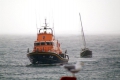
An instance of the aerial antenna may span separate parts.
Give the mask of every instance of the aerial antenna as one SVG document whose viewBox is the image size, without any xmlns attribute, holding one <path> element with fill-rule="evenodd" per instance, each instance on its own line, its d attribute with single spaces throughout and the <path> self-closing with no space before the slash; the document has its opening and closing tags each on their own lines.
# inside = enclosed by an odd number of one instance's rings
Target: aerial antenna
<svg viewBox="0 0 120 80">
<path fill-rule="evenodd" d="M 38 27 L 37 22 L 37 18 L 36 7 L 35 8 L 35 12 L 36 20 L 36 24 L 37 34 L 38 32 L 38 28 L 37 25 Z"/>
<path fill-rule="evenodd" d="M 55 39 L 55 34 L 54 23 L 53 13 L 53 9 L 52 11 L 52 15 L 53 21 L 53 25 L 54 37 Z"/>
<path fill-rule="evenodd" d="M 36 24 L 37 34 L 38 32 L 37 21 L 37 14 L 36 16 Z"/>
<path fill-rule="evenodd" d="M 79 13 L 80 20 L 81 24 L 81 30 L 83 42 L 84 48 L 86 48 L 86 43 L 84 35 L 83 26 L 82 25 L 81 14 Z"/>
<path fill-rule="evenodd" d="M 55 31 L 54 27 L 54 23 L 53 21 L 53 25 L 54 35 L 54 39 L 55 37 Z"/>
<path fill-rule="evenodd" d="M 40 28 L 41 26 L 41 22 L 40 17 L 42 16 L 39 16 Z"/>
</svg>

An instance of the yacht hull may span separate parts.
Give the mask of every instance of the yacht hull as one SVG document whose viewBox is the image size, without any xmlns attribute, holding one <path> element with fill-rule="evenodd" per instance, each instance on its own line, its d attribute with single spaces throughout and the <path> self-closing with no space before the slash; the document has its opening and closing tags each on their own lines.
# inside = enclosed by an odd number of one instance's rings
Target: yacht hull
<svg viewBox="0 0 120 80">
<path fill-rule="evenodd" d="M 80 57 L 87 58 L 91 58 L 92 56 L 92 51 L 88 50 L 85 50 L 80 53 Z"/>
</svg>

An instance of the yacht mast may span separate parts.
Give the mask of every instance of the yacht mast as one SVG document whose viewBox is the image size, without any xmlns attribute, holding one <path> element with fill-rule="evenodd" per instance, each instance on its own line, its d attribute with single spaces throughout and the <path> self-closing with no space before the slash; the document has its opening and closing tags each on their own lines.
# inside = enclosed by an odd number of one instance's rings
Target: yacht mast
<svg viewBox="0 0 120 80">
<path fill-rule="evenodd" d="M 86 48 L 86 43 L 84 33 L 82 23 L 81 16 L 80 12 L 79 14 L 81 25 L 81 30 L 83 42 L 84 48 Z"/>
</svg>

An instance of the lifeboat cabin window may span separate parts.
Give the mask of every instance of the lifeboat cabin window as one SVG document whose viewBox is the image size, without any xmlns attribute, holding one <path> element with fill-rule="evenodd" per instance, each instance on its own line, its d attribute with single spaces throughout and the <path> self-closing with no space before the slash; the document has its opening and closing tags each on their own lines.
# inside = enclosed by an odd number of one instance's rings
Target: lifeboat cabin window
<svg viewBox="0 0 120 80">
<path fill-rule="evenodd" d="M 53 45 L 53 43 L 51 42 L 46 42 L 47 45 Z"/>
<path fill-rule="evenodd" d="M 34 43 L 34 46 L 46 45 L 53 45 L 53 42 L 37 42 L 39 43 Z"/>
<path fill-rule="evenodd" d="M 41 45 L 45 45 L 45 42 L 41 42 Z"/>
<path fill-rule="evenodd" d="M 34 46 L 39 46 L 41 44 L 39 43 L 34 43 Z"/>
</svg>

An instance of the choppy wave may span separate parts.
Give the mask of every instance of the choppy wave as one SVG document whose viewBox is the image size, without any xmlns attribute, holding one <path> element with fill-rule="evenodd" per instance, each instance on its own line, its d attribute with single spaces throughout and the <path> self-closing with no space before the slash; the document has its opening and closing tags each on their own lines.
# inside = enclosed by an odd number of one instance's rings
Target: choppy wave
<svg viewBox="0 0 120 80">
<path fill-rule="evenodd" d="M 84 62 L 84 66 L 82 70 L 78 73 L 76 75 L 77 79 L 80 80 L 119 80 L 120 78 L 120 36 L 86 36 L 87 46 L 87 47 L 93 51 L 93 57 L 91 58 L 80 58 L 80 51 L 82 47 L 82 43 L 81 39 L 78 35 L 74 35 L 72 36 L 59 36 L 56 38 L 60 41 L 62 50 L 64 51 L 67 49 L 70 58 L 69 63 L 71 64 L 75 63 L 77 61 L 82 61 Z M 9 37 L 0 36 L 0 80 L 59 80 L 61 76 L 71 76 L 72 74 L 67 71 L 62 67 L 57 65 L 46 66 L 36 65 L 31 65 L 31 64 L 26 55 L 27 53 L 27 48 L 29 48 L 32 52 L 33 44 L 33 43 L 36 38 L 35 36 L 7 36 Z"/>
</svg>

